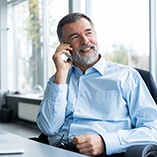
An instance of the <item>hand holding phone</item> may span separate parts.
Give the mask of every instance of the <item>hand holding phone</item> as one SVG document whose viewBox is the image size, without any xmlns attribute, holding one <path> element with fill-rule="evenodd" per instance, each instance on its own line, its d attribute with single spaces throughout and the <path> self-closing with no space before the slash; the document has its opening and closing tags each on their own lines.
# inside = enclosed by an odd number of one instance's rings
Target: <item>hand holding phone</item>
<svg viewBox="0 0 157 157">
<path fill-rule="evenodd" d="M 65 84 L 66 82 L 67 77 L 69 69 L 70 69 L 72 63 L 70 59 L 69 59 L 71 56 L 70 52 L 74 49 L 71 46 L 70 48 L 70 44 L 60 44 L 56 49 L 55 53 L 53 55 L 53 57 L 52 57 L 56 67 L 56 71 L 55 76 L 54 83 L 59 84 Z"/>
<path fill-rule="evenodd" d="M 61 44 L 56 48 L 56 51 L 54 55 L 53 56 L 54 61 L 57 62 L 55 61 L 59 59 L 59 58 L 65 62 L 72 60 L 71 57 L 71 51 L 73 50 L 71 46 L 70 48 L 70 44 L 63 44 L 65 43 Z"/>
<path fill-rule="evenodd" d="M 67 61 L 69 57 L 65 54 L 62 54 L 61 57 L 63 61 Z"/>
<path fill-rule="evenodd" d="M 69 58 L 72 62 L 72 60 L 71 56 L 66 55 L 68 54 L 63 53 L 61 56 L 62 60 L 66 62 Z M 71 55 L 71 51 L 69 51 L 70 53 Z"/>
</svg>

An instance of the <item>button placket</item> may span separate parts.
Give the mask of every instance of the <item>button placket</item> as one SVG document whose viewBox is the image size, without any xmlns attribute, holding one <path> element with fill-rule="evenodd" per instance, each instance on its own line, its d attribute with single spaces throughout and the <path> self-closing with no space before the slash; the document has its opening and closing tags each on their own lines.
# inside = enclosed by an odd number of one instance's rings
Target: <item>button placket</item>
<svg viewBox="0 0 157 157">
<path fill-rule="evenodd" d="M 80 111 L 80 107 L 81 107 L 84 100 L 83 99 L 84 94 L 83 93 L 83 89 L 82 91 L 83 87 L 82 89 L 83 83 L 82 82 L 84 78 L 84 76 L 80 76 L 78 84 L 78 92 L 77 99 L 74 111 L 75 111 L 75 113 L 79 112 Z"/>
</svg>

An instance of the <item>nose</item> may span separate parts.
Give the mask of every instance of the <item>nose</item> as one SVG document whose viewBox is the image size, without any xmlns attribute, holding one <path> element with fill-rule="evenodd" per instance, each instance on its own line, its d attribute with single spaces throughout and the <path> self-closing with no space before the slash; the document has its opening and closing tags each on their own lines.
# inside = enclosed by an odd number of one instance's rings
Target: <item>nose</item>
<svg viewBox="0 0 157 157">
<path fill-rule="evenodd" d="M 84 45 L 89 43 L 89 38 L 88 40 L 87 36 L 83 35 L 81 37 L 81 45 Z"/>
</svg>

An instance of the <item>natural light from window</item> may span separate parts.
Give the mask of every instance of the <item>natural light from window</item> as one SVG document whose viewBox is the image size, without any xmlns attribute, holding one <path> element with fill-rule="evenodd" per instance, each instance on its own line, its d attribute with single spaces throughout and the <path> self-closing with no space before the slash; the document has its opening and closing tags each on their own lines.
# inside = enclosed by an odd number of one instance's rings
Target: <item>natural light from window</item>
<svg viewBox="0 0 157 157">
<path fill-rule="evenodd" d="M 107 59 L 125 64 L 132 66 L 140 67 L 145 69 L 149 69 L 149 1 L 147 0 L 110 0 L 101 0 L 97 1 L 95 0 L 91 0 L 91 16 L 95 24 L 98 36 L 100 50 L 104 55 Z"/>
</svg>

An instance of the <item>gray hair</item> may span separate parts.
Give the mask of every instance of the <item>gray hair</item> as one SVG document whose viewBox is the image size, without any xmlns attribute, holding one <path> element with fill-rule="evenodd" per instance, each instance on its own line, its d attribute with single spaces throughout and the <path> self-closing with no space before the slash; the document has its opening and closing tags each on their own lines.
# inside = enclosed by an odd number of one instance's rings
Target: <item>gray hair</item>
<svg viewBox="0 0 157 157">
<path fill-rule="evenodd" d="M 88 20 L 95 32 L 95 30 L 94 25 L 91 19 L 85 15 L 81 13 L 71 13 L 67 15 L 60 20 L 57 27 L 57 32 L 58 38 L 61 44 L 63 41 L 64 43 L 63 38 L 64 38 L 63 35 L 64 37 L 63 30 L 63 26 L 66 24 L 72 23 L 77 21 L 81 19 L 82 18 L 84 18 Z"/>
</svg>

